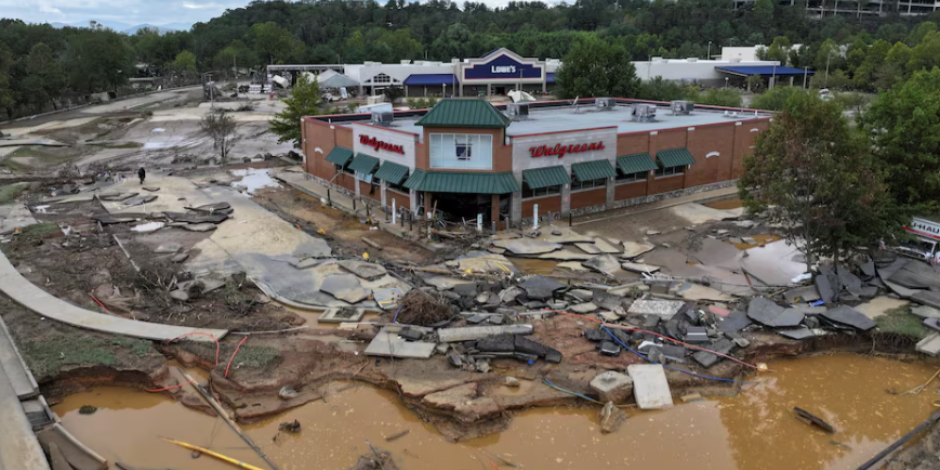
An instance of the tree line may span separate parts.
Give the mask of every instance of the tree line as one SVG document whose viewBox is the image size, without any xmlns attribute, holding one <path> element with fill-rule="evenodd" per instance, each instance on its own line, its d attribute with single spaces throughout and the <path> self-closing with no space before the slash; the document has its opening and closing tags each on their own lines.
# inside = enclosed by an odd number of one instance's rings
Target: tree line
<svg viewBox="0 0 940 470">
<path fill-rule="evenodd" d="M 507 47 L 527 57 L 564 58 L 579 44 L 596 44 L 597 39 L 617 49 L 617 59 L 646 60 L 651 57 L 700 58 L 719 53 L 721 47 L 769 44 L 764 54 L 796 67 L 809 66 L 819 71 L 829 66 L 828 81 L 813 84 L 883 90 L 940 59 L 940 42 L 933 16 L 913 18 L 890 13 L 886 17 L 856 18 L 830 17 L 810 20 L 800 5 L 782 6 L 771 0 L 760 0 L 734 10 L 728 0 L 656 0 L 577 0 L 573 3 L 510 2 L 504 7 L 492 8 L 483 3 L 431 0 L 423 2 L 355 0 L 306 0 L 298 2 L 256 1 L 185 31 L 163 34 L 145 29 L 129 36 L 91 23 L 88 28 L 57 28 L 10 19 L 0 20 L 0 106 L 8 116 L 36 112 L 98 92 L 115 90 L 140 73 L 191 77 L 203 71 L 231 77 L 239 69 L 256 68 L 273 63 L 355 63 L 364 61 L 437 60 L 480 56 L 499 47 Z M 650 94 L 675 95 L 676 90 L 660 83 Z"/>
</svg>

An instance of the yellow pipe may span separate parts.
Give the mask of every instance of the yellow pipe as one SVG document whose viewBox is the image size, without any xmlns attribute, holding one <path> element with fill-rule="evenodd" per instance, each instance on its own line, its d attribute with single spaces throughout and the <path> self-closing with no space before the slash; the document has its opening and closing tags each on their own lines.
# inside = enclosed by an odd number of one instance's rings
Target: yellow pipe
<svg viewBox="0 0 940 470">
<path fill-rule="evenodd" d="M 263 470 L 263 469 L 228 457 L 201 447 L 200 447 L 183 442 L 174 440 L 173 439 L 163 438 L 166 441 L 181 446 L 185 448 L 203 453 L 245 469 L 252 470 Z"/>
</svg>

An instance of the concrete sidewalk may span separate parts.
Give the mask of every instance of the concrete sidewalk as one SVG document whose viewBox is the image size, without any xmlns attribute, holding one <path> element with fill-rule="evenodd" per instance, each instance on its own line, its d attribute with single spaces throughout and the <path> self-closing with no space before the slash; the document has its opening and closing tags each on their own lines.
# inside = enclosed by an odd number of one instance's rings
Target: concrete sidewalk
<svg viewBox="0 0 940 470">
<path fill-rule="evenodd" d="M 689 203 L 699 203 L 731 197 L 737 194 L 738 190 L 736 186 L 731 187 L 691 194 L 689 195 L 664 199 L 656 202 L 596 213 L 574 218 L 572 225 L 574 226 L 614 219 L 677 206 Z"/>
<path fill-rule="evenodd" d="M 108 333 L 161 341 L 167 341 L 189 333 L 204 333 L 220 339 L 227 334 L 226 330 L 190 328 L 137 321 L 99 313 L 83 309 L 57 298 L 37 287 L 22 276 L 0 251 L 0 289 L 13 300 L 39 315 L 77 327 Z M 193 335 L 188 338 L 199 342 L 209 340 L 203 335 Z"/>
<path fill-rule="evenodd" d="M 50 470 L 42 450 L 10 381 L 3 369 L 0 367 L 0 424 L 0 466 L 0 470 Z"/>
</svg>

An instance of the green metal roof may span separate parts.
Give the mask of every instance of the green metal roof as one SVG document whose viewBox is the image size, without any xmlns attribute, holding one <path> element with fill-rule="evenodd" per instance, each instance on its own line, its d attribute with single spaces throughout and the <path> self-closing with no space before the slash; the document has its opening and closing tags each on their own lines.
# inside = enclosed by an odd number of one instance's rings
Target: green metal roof
<svg viewBox="0 0 940 470">
<path fill-rule="evenodd" d="M 357 153 L 354 159 L 349 165 L 349 169 L 357 172 L 369 174 L 373 172 L 380 163 L 379 159 L 362 153 Z"/>
<path fill-rule="evenodd" d="M 545 168 L 525 170 L 522 173 L 523 179 L 531 189 L 538 189 L 553 186 L 568 184 L 571 181 L 567 171 L 563 166 L 554 166 Z"/>
<path fill-rule="evenodd" d="M 407 188 L 420 191 L 450 193 L 487 194 L 503 194 L 515 192 L 520 190 L 512 172 L 494 173 L 468 173 L 428 171 L 417 169 L 403 185 Z"/>
<path fill-rule="evenodd" d="M 638 154 L 635 154 L 617 157 L 617 166 L 623 174 L 631 174 L 635 173 L 646 172 L 657 169 L 657 165 L 650 155 L 647 153 L 642 153 Z"/>
<path fill-rule="evenodd" d="M 353 155 L 353 151 L 350 149 L 338 146 L 335 146 L 326 157 L 326 161 L 342 167 L 351 159 Z"/>
<path fill-rule="evenodd" d="M 375 173 L 374 178 L 383 180 L 389 183 L 399 185 L 407 178 L 409 172 L 409 168 L 389 161 L 384 161 L 378 171 Z"/>
<path fill-rule="evenodd" d="M 588 181 L 612 177 L 616 177 L 616 172 L 608 160 L 598 160 L 594 161 L 571 164 L 572 173 L 578 181 Z"/>
<path fill-rule="evenodd" d="M 480 128 L 505 128 L 510 125 L 511 120 L 487 101 L 479 99 L 459 99 L 451 98 L 439 101 L 427 114 L 417 121 L 416 125 L 427 127 Z"/>
<path fill-rule="evenodd" d="M 686 148 L 676 148 L 678 149 L 661 150 L 656 153 L 657 158 L 660 164 L 665 168 L 689 165 L 696 163 L 694 158 Z"/>
</svg>

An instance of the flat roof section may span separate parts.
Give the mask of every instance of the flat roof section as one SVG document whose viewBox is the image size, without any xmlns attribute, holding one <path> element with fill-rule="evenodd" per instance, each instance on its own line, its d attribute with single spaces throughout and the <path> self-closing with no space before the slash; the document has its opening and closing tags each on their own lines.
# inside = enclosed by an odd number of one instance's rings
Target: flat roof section
<svg viewBox="0 0 940 470">
<path fill-rule="evenodd" d="M 590 104 L 575 106 L 560 106 L 548 108 L 530 108 L 529 115 L 526 119 L 512 121 L 506 131 L 508 136 L 519 136 L 557 132 L 567 132 L 608 127 L 617 127 L 617 133 L 647 132 L 678 128 L 702 126 L 706 125 L 769 118 L 772 114 L 749 111 L 728 111 L 729 115 L 720 110 L 697 108 L 688 115 L 673 115 L 671 108 L 665 105 L 657 106 L 655 120 L 651 122 L 639 122 L 633 120 L 630 105 L 619 104 L 602 110 L 594 105 L 592 99 Z M 402 117 L 396 116 L 390 128 L 397 130 L 422 135 L 424 129 L 416 124 L 421 117 Z M 351 125 L 356 121 L 336 122 L 341 125 Z"/>
</svg>

